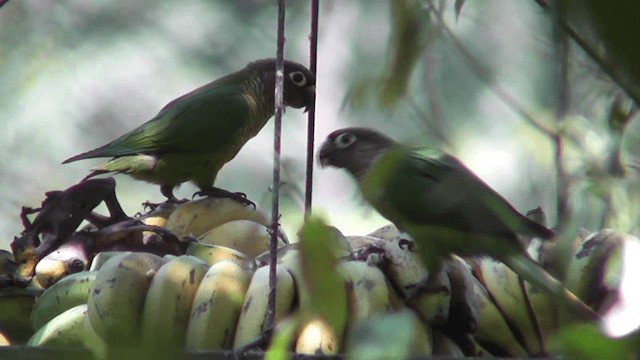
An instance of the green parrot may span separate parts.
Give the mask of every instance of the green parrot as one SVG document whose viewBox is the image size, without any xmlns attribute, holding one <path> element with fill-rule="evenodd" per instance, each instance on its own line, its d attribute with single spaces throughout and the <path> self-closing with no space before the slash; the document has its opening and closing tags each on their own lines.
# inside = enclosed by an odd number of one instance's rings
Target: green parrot
<svg viewBox="0 0 640 360">
<path fill-rule="evenodd" d="M 177 98 L 165 105 L 155 117 L 129 132 L 105 145 L 69 158 L 62 164 L 88 158 L 113 157 L 110 161 L 93 169 L 87 178 L 104 173 L 124 173 L 137 179 L 160 185 L 162 194 L 170 201 L 177 201 L 172 190 L 183 182 L 191 181 L 201 189 L 197 194 L 203 195 L 234 198 L 245 203 L 252 203 L 242 195 L 212 186 L 217 174 L 223 165 L 235 157 L 245 143 L 257 134 L 274 114 L 274 100 L 276 59 L 264 59 L 250 63 L 243 69 L 213 81 Z M 284 84 L 283 101 L 286 106 L 309 109 L 315 103 L 315 76 L 303 65 L 290 61 L 284 61 Z"/>
<path fill-rule="evenodd" d="M 422 258 L 431 273 L 439 270 L 443 261 L 450 253 L 462 256 L 473 256 L 488 255 L 502 262 L 527 281 L 555 297 L 564 301 L 580 316 L 590 319 L 596 319 L 597 315 L 527 255 L 524 244 L 516 234 L 528 235 L 548 240 L 555 235 L 550 229 L 529 219 L 520 213 L 455 157 L 435 149 L 407 147 L 376 131 L 366 128 L 346 128 L 332 132 L 322 146 L 319 155 L 320 165 L 346 169 L 357 181 L 364 199 L 401 230 L 407 232 L 416 242 Z"/>
</svg>

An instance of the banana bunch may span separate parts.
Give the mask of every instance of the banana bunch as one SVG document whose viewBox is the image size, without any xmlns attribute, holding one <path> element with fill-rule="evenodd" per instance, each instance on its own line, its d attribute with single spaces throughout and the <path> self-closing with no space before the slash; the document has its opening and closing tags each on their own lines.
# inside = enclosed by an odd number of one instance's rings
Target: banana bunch
<svg viewBox="0 0 640 360">
<path fill-rule="evenodd" d="M 33 334 L 26 344 L 33 346 L 84 346 L 100 358 L 134 354 L 176 357 L 182 351 L 244 350 L 253 347 L 265 347 L 270 333 L 266 326 L 269 286 L 269 260 L 264 220 L 258 220 L 253 209 L 243 215 L 223 216 L 226 222 L 206 224 L 204 215 L 212 205 L 198 199 L 202 207 L 189 203 L 177 206 L 166 218 L 166 225 L 182 206 L 203 212 L 191 217 L 180 215 L 188 224 L 181 227 L 184 239 L 190 239 L 184 255 L 161 256 L 145 252 L 115 251 L 100 253 L 91 260 L 88 269 L 67 275 L 44 290 L 34 303 L 31 297 L 27 320 Z M 300 250 L 296 243 L 287 244 L 286 236 L 281 235 L 276 259 L 276 327 L 293 326 L 290 351 L 303 354 L 338 354 L 348 349 L 345 339 L 352 338 L 371 322 L 396 313 L 408 313 L 412 337 L 407 355 L 480 356 L 523 357 L 548 353 L 547 342 L 562 323 L 561 312 L 547 296 L 523 281 L 504 265 L 489 258 L 464 259 L 453 255 L 438 274 L 429 274 L 413 250 L 413 241 L 390 225 L 365 236 L 345 236 L 337 267 L 347 293 L 348 318 L 343 326 L 333 329 L 323 318 L 295 317 L 311 303 L 309 289 L 302 272 Z M 567 269 L 566 286 L 598 311 L 615 302 L 620 283 L 621 252 L 629 241 L 640 241 L 630 236 L 608 231 L 603 231 L 576 242 L 575 254 L 570 258 Z M 542 251 L 531 250 L 532 258 L 545 260 L 550 267 L 557 266 L 553 248 Z M 212 199 L 214 213 L 220 199 Z"/>
</svg>

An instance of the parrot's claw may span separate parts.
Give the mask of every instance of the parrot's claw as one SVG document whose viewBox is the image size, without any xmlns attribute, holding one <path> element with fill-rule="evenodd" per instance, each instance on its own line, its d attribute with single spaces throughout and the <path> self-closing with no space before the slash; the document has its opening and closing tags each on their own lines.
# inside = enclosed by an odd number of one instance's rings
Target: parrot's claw
<svg viewBox="0 0 640 360">
<path fill-rule="evenodd" d="M 232 192 L 223 189 L 214 187 L 210 189 L 204 189 L 194 193 L 193 197 L 198 196 L 216 197 L 223 198 L 229 198 L 237 201 L 247 206 L 251 206 L 256 210 L 256 204 L 252 201 L 248 199 L 245 193 L 237 192 Z"/>
</svg>

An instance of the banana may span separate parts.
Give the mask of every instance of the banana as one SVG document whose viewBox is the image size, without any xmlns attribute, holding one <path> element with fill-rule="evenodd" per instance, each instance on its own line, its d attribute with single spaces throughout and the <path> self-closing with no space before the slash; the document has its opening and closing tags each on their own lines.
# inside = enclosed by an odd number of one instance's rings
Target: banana
<svg viewBox="0 0 640 360">
<path fill-rule="evenodd" d="M 266 321 L 268 309 L 269 277 L 269 266 L 264 266 L 256 270 L 251 279 L 242 308 L 238 322 L 233 345 L 236 350 L 258 339 L 267 326 Z M 280 265 L 276 265 L 276 301 L 274 318 L 276 322 L 289 312 L 293 304 L 295 296 L 295 288 L 293 278 L 284 266 Z"/>
<path fill-rule="evenodd" d="M 603 230 L 589 236 L 578 248 L 571 258 L 567 267 L 565 282 L 565 287 L 581 299 L 588 305 L 597 310 L 602 306 L 606 306 L 609 299 L 609 295 L 614 292 L 619 284 L 620 274 L 614 275 L 606 271 L 608 265 L 620 261 L 622 248 L 630 236 L 609 230 Z"/>
<path fill-rule="evenodd" d="M 151 211 L 143 215 L 138 218 L 140 220 L 146 225 L 153 226 L 164 227 L 166 223 L 168 218 L 171 214 L 179 205 L 179 203 L 168 201 L 160 204 Z M 152 242 L 151 238 L 159 236 L 153 231 L 142 231 L 142 243 L 145 244 Z"/>
<path fill-rule="evenodd" d="M 140 321 L 146 294 L 151 280 L 163 262 L 159 256 L 153 254 L 135 252 L 129 254 L 125 253 L 111 257 L 98 271 L 88 302 L 88 316 L 92 326 L 98 334 L 109 344 L 126 345 L 140 343 Z"/>
<path fill-rule="evenodd" d="M 244 219 L 251 220 L 269 227 L 269 218 L 265 213 L 250 206 L 245 205 L 235 200 L 227 198 L 220 198 L 208 197 L 180 204 L 171 214 L 166 221 L 165 228 L 171 231 L 180 239 L 184 239 L 190 235 L 196 238 L 213 228 L 224 223 L 235 220 Z"/>
<path fill-rule="evenodd" d="M 0 329 L 10 340 L 11 344 L 23 344 L 32 336 L 33 332 L 29 318 L 34 302 L 34 296 L 28 289 L 12 288 L 7 288 L 0 290 Z"/>
<path fill-rule="evenodd" d="M 164 227 L 166 223 L 168 218 L 173 212 L 181 204 L 174 202 L 164 202 L 155 207 L 153 210 L 145 214 L 141 215 L 138 219 L 142 221 L 146 225 Z"/>
<path fill-rule="evenodd" d="M 430 324 L 442 324 L 448 318 L 451 296 L 451 285 L 445 270 L 434 274 L 430 274 L 417 253 L 413 251 L 413 241 L 402 234 L 391 224 L 375 231 L 373 234 L 384 237 L 383 242 L 375 246 L 382 246 L 384 253 L 384 260 L 381 264 L 383 270 L 393 286 L 397 289 L 402 298 L 406 299 L 413 309 L 419 312 L 423 319 Z"/>
<path fill-rule="evenodd" d="M 0 288 L 2 288 L 6 285 L 12 284 L 12 279 L 15 272 L 17 268 L 14 258 L 13 254 L 9 251 L 0 248 Z"/>
<path fill-rule="evenodd" d="M 466 357 L 459 345 L 446 335 L 439 331 L 435 330 L 432 332 L 433 350 L 433 355 L 439 357 L 456 358 L 462 358 Z"/>
<path fill-rule="evenodd" d="M 252 271 L 234 261 L 228 260 L 223 260 L 217 262 L 210 267 L 198 287 L 192 306 L 186 333 L 186 349 L 194 351 L 232 349 L 234 337 L 240 313 L 251 278 Z"/>
<path fill-rule="evenodd" d="M 208 244 L 198 242 L 194 241 L 187 246 L 186 254 L 194 256 L 200 259 L 211 266 L 218 262 L 226 260 L 230 260 L 247 269 L 251 270 L 255 270 L 255 263 L 253 259 L 247 255 L 237 250 L 225 246 Z"/>
<path fill-rule="evenodd" d="M 496 305 L 508 322 L 513 325 L 513 331 L 519 332 L 525 348 L 529 354 L 538 354 L 542 352 L 541 336 L 536 319 L 532 317 L 529 308 L 529 304 L 524 292 L 524 282 L 520 279 L 518 275 L 502 263 L 488 257 L 484 257 L 477 261 L 478 268 L 482 277 L 481 280 Z"/>
<path fill-rule="evenodd" d="M 103 251 L 96 254 L 91 261 L 89 269 L 91 271 L 96 271 L 100 269 L 104 264 L 108 260 L 113 257 L 126 253 L 129 254 L 133 252 L 127 251 Z"/>
<path fill-rule="evenodd" d="M 95 280 L 97 271 L 83 271 L 66 276 L 44 291 L 37 299 L 33 306 L 30 318 L 33 330 L 36 331 L 56 316 L 69 309 L 78 305 L 87 303 L 89 295 Z"/>
<path fill-rule="evenodd" d="M 349 302 L 348 306 L 349 320 L 349 324 L 352 325 L 369 318 L 379 313 L 389 312 L 393 310 L 391 300 L 390 290 L 385 277 L 381 270 L 362 261 L 345 261 L 338 263 L 337 270 L 345 279 Z"/>
<path fill-rule="evenodd" d="M 388 241 L 403 237 L 403 235 L 397 228 L 394 224 L 390 223 L 390 224 L 381 227 L 368 234 L 368 236 Z"/>
<path fill-rule="evenodd" d="M 340 350 L 340 344 L 341 334 L 336 334 L 333 328 L 325 321 L 321 317 L 316 317 L 310 319 L 302 324 L 298 335 L 297 336 L 295 346 L 295 351 L 297 354 L 316 355 L 332 355 L 337 354 Z"/>
<path fill-rule="evenodd" d="M 472 280 L 474 295 L 474 306 L 477 312 L 477 327 L 474 335 L 475 339 L 480 345 L 488 350 L 494 355 L 502 357 L 515 357 L 522 358 L 528 355 L 521 343 L 516 337 L 500 311 L 491 299 L 489 294 L 486 289 L 479 280 L 474 277 Z"/>
<path fill-rule="evenodd" d="M 83 347 L 89 350 L 93 354 L 93 359 L 100 360 L 107 360 L 108 346 L 104 339 L 97 334 L 95 330 L 91 324 L 88 314 L 84 316 L 83 327 L 83 335 L 81 339 Z"/>
<path fill-rule="evenodd" d="M 541 337 L 541 348 L 546 351 L 546 339 L 557 332 L 559 325 L 559 320 L 558 307 L 550 296 L 528 282 L 524 282 L 524 287 L 525 295 L 529 302 L 537 323 Z M 555 242 L 545 241 L 543 242 L 537 239 L 533 239 L 527 248 L 528 254 L 546 270 L 552 272 L 556 271 L 556 256 L 555 251 L 557 247 Z"/>
<path fill-rule="evenodd" d="M 242 252 L 253 258 L 270 249 L 271 237 L 268 226 L 249 220 L 242 219 L 227 222 L 216 227 L 206 232 L 198 238 L 198 242 L 209 244 L 225 246 Z M 277 237 L 279 247 L 287 244 L 289 242 L 281 231 Z"/>
<path fill-rule="evenodd" d="M 143 342 L 150 352 L 162 354 L 183 348 L 192 304 L 199 286 L 209 267 L 205 262 L 193 256 L 183 255 L 172 260 L 161 266 L 153 278 L 147 292 L 143 308 L 141 325 Z"/>
<path fill-rule="evenodd" d="M 82 346 L 83 342 L 84 325 L 84 321 L 87 311 L 87 304 L 80 304 L 65 311 L 53 318 L 38 330 L 27 342 L 26 346 L 52 346 L 75 347 Z"/>
<path fill-rule="evenodd" d="M 7 335 L 2 331 L 0 329 L 0 347 L 13 345 L 12 344 L 11 341 Z"/>
</svg>

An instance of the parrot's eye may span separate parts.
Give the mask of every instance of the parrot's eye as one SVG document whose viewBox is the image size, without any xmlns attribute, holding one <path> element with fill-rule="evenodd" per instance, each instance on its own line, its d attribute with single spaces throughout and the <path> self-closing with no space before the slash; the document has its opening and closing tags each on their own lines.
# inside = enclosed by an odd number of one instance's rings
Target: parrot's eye
<svg viewBox="0 0 640 360">
<path fill-rule="evenodd" d="M 296 85 L 302 87 L 306 85 L 307 81 L 306 76 L 301 72 L 299 71 L 295 71 L 288 74 L 292 82 Z"/>
<path fill-rule="evenodd" d="M 343 133 L 336 137 L 335 141 L 334 142 L 337 148 L 344 149 L 346 148 L 352 144 L 357 140 L 356 136 L 350 133 Z"/>
</svg>

